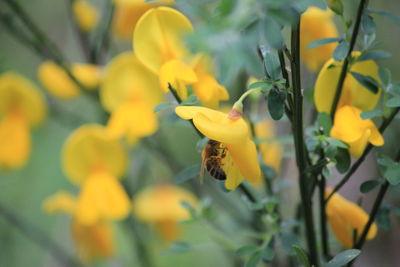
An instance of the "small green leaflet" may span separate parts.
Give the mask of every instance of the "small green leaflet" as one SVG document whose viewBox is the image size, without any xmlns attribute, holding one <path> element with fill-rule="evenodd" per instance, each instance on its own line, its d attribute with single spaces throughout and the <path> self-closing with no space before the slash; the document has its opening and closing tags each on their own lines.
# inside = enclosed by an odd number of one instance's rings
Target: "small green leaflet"
<svg viewBox="0 0 400 267">
<path fill-rule="evenodd" d="M 345 265 L 350 262 L 358 256 L 361 252 L 360 250 L 354 249 L 350 249 L 342 252 L 337 255 L 331 260 L 327 263 L 326 267 L 340 267 Z"/>
<path fill-rule="evenodd" d="M 308 259 L 307 255 L 304 250 L 300 247 L 296 245 L 294 245 L 292 246 L 296 253 L 296 255 L 300 263 L 305 267 L 311 267 L 311 266 Z"/>
<path fill-rule="evenodd" d="M 343 40 L 344 39 L 339 37 L 335 37 L 333 38 L 326 38 L 318 39 L 310 43 L 307 47 L 307 49 L 312 49 L 316 47 L 322 46 L 328 44 L 336 42 L 339 42 Z"/>
<path fill-rule="evenodd" d="M 199 175 L 201 169 L 201 165 L 200 164 L 196 164 L 186 168 L 177 175 L 175 179 L 175 182 L 179 184 L 191 179 Z"/>
<path fill-rule="evenodd" d="M 384 11 L 380 11 L 374 10 L 369 9 L 368 12 L 374 14 L 381 15 L 389 19 L 393 22 L 397 24 L 400 24 L 400 17 L 392 13 Z"/>
<path fill-rule="evenodd" d="M 371 35 L 375 33 L 376 29 L 376 25 L 372 17 L 372 16 L 369 15 L 364 13 L 364 14 L 362 17 L 361 23 L 361 27 L 364 33 L 368 35 Z"/>
<path fill-rule="evenodd" d="M 379 90 L 379 85 L 377 81 L 372 77 L 367 75 L 365 75 L 355 72 L 351 72 L 352 76 L 362 85 L 367 89 L 371 91 L 372 93 L 377 94 Z"/>
<path fill-rule="evenodd" d="M 394 107 L 400 107 L 400 96 L 395 96 L 397 97 L 394 97 L 390 99 L 386 102 L 386 106 L 389 107 L 393 108 Z"/>
<path fill-rule="evenodd" d="M 391 57 L 391 55 L 390 53 L 383 50 L 369 50 L 371 51 L 367 51 L 361 54 L 361 56 L 357 58 L 357 62 L 358 61 L 374 60 L 385 59 Z"/>
<path fill-rule="evenodd" d="M 339 62 L 345 59 L 348 53 L 349 49 L 349 43 L 345 41 L 341 41 L 337 47 L 335 49 L 333 53 L 333 59 L 337 62 Z"/>
<path fill-rule="evenodd" d="M 396 162 L 395 162 L 388 167 L 384 173 L 384 176 L 391 185 L 395 185 L 399 184 L 400 180 L 400 164 Z"/>
<path fill-rule="evenodd" d="M 373 180 L 368 180 L 361 184 L 360 187 L 360 192 L 365 193 L 367 193 L 371 191 L 375 188 L 382 183 L 382 179 L 371 179 Z"/>
<path fill-rule="evenodd" d="M 365 111 L 361 113 L 360 117 L 364 120 L 370 119 L 383 116 L 383 112 L 380 110 L 368 110 L 370 111 Z"/>
</svg>

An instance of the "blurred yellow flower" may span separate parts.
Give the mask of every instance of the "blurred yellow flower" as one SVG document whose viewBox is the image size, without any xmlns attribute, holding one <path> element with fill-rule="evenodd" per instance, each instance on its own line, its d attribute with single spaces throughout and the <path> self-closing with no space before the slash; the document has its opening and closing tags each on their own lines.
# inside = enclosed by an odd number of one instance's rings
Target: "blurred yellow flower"
<svg viewBox="0 0 400 267">
<path fill-rule="evenodd" d="M 114 250 L 113 232 L 110 224 L 108 221 L 101 219 L 89 225 L 82 224 L 73 217 L 71 232 L 78 249 L 79 258 L 85 263 L 89 263 L 96 259 L 109 257 L 113 254 Z M 43 206 L 44 211 L 48 213 L 54 213 L 59 212 L 66 213 L 74 217 L 77 205 L 76 197 L 65 191 L 60 191 L 44 201 Z"/>
<path fill-rule="evenodd" d="M 29 157 L 31 149 L 31 140 L 30 131 L 31 127 L 40 124 L 45 118 L 47 111 L 45 99 L 37 87 L 31 81 L 16 73 L 12 72 L 7 72 L 0 75 L 0 167 L 9 168 L 17 168 L 21 167 L 25 164 Z"/>
<path fill-rule="evenodd" d="M 376 146 L 382 146 L 384 143 L 384 139 L 375 125 L 372 120 L 369 119 L 365 120 L 361 119 L 360 115 L 362 111 L 354 107 L 350 106 L 343 106 L 336 111 L 335 115 L 334 124 L 331 130 L 330 135 L 335 138 L 339 139 L 347 143 L 350 147 L 349 151 L 352 156 L 358 158 L 362 155 L 368 142 Z"/>
<path fill-rule="evenodd" d="M 260 139 L 259 149 L 261 153 L 263 162 L 272 168 L 278 173 L 280 172 L 280 167 L 283 154 L 283 150 L 282 146 L 279 141 L 275 140 L 275 132 L 273 121 L 268 119 L 264 119 L 255 125 L 255 131 L 256 137 Z"/>
<path fill-rule="evenodd" d="M 157 117 L 153 110 L 155 106 L 161 102 L 162 98 L 162 94 L 157 76 L 149 70 L 138 60 L 134 54 L 130 52 L 126 52 L 119 55 L 112 60 L 107 66 L 105 71 L 104 78 L 100 88 L 100 97 L 102 104 L 107 111 L 111 112 L 111 116 L 108 125 L 109 133 L 114 137 L 118 137 L 126 136 L 129 142 L 133 143 L 139 138 L 153 134 L 158 129 L 158 124 Z"/>
<path fill-rule="evenodd" d="M 169 5 L 174 4 L 174 0 L 159 0 L 149 2 L 145 0 L 114 0 L 115 6 L 116 6 L 115 13 L 113 19 L 113 32 L 117 37 L 122 38 L 132 38 L 132 35 L 137 22 L 142 15 L 151 8 L 162 5 Z"/>
<path fill-rule="evenodd" d="M 198 202 L 195 196 L 191 192 L 179 187 L 171 185 L 160 185 L 146 188 L 137 194 L 133 201 L 133 210 L 136 217 L 140 220 L 149 223 L 154 223 L 157 227 L 161 235 L 165 240 L 170 241 L 176 240 L 179 235 L 179 228 L 177 224 L 180 221 L 189 219 L 190 215 L 189 211 L 183 207 L 182 202 L 186 202 L 194 207 L 198 206 Z"/>
<path fill-rule="evenodd" d="M 79 95 L 80 89 L 62 68 L 55 63 L 51 61 L 44 61 L 40 66 L 38 70 L 38 77 L 41 82 L 50 94 L 57 98 L 62 99 L 71 99 L 76 97 Z M 93 90 L 99 85 L 101 77 L 101 72 L 100 68 L 94 65 L 87 64 L 76 63 L 72 65 L 71 72 L 75 77 L 86 89 Z"/>
<path fill-rule="evenodd" d="M 221 159 L 218 163 L 226 175 L 225 187 L 230 190 L 234 189 L 245 179 L 254 183 L 261 183 L 261 173 L 258 161 L 256 147 L 250 136 L 250 132 L 247 123 L 241 118 L 230 118 L 229 114 L 203 107 L 193 106 L 180 106 L 175 109 L 176 114 L 183 119 L 188 120 L 192 120 L 196 128 L 204 135 L 212 140 L 217 141 L 219 147 L 210 147 L 210 149 L 217 150 Z M 203 150 L 203 155 L 208 152 Z"/>
<path fill-rule="evenodd" d="M 73 13 L 80 29 L 84 32 L 88 32 L 92 30 L 97 24 L 98 23 L 99 15 L 97 8 L 95 7 L 89 2 L 85 0 L 74 0 L 72 8 L 73 8 Z"/>
<path fill-rule="evenodd" d="M 122 177 L 126 170 L 127 156 L 124 150 L 117 140 L 113 139 L 105 128 L 99 125 L 83 125 L 73 132 L 64 145 L 62 156 L 63 169 L 69 179 L 73 182 L 81 186 L 81 192 L 78 200 L 75 214 L 78 221 L 83 224 L 92 224 L 101 218 L 112 219 L 122 219 L 128 215 L 130 208 L 130 202 L 127 195 L 117 179 Z"/>
<path fill-rule="evenodd" d="M 336 237 L 344 247 L 349 248 L 353 247 L 353 240 L 354 230 L 358 231 L 357 232 L 357 239 L 359 238 L 369 218 L 368 214 L 361 208 L 357 205 L 349 201 L 341 196 L 337 193 L 335 193 L 328 202 L 326 208 L 326 212 L 329 223 Z M 373 223 L 367 235 L 367 239 L 370 240 L 376 236 L 377 232 L 377 227 L 376 223 Z M 332 191 L 332 189 L 328 189 L 325 194 L 326 198 Z"/>
<path fill-rule="evenodd" d="M 341 70 L 342 62 L 336 62 L 332 59 L 331 59 L 325 63 L 318 76 L 315 84 L 314 93 L 314 100 L 318 111 L 330 114 L 330 112 L 336 89 Z M 358 82 L 351 74 L 347 74 L 340 99 L 337 108 L 346 105 L 351 105 L 363 111 L 374 109 L 379 100 L 381 93 L 381 88 L 377 94 L 373 93 Z M 380 82 L 378 74 L 378 66 L 374 61 L 370 60 L 360 61 L 353 64 L 350 69 L 351 72 L 355 72 L 372 77 L 377 81 Z M 355 57 L 359 56 L 361 52 L 353 52 L 352 56 Z"/>
<path fill-rule="evenodd" d="M 333 43 L 310 49 L 306 47 L 312 42 L 318 39 L 337 37 L 339 36 L 337 29 L 333 21 L 333 12 L 329 10 L 323 10 L 313 6 L 310 6 L 301 16 L 301 23 L 300 27 L 301 39 L 300 46 L 302 59 L 309 70 L 316 73 L 324 63 L 331 57 L 336 46 L 336 43 Z"/>
<path fill-rule="evenodd" d="M 213 72 L 211 59 L 207 55 L 201 54 L 196 56 L 192 63 L 194 71 L 198 79 L 198 81 L 192 84 L 195 95 L 197 95 L 199 99 L 200 103 L 209 108 L 218 109 L 220 101 L 229 99 L 229 95 L 225 87 L 218 83 L 218 82 L 212 74 Z"/>
</svg>

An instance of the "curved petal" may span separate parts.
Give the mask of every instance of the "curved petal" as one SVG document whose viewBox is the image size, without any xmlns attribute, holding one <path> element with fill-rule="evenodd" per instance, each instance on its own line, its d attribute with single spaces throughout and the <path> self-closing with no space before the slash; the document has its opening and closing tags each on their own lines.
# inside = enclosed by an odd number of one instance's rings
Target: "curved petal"
<svg viewBox="0 0 400 267">
<path fill-rule="evenodd" d="M 99 86 L 101 78 L 101 70 L 98 66 L 90 64 L 74 63 L 71 70 L 73 74 L 85 87 L 85 89 L 94 90 Z"/>
<path fill-rule="evenodd" d="M 62 153 L 62 161 L 63 169 L 69 179 L 76 184 L 81 184 L 86 180 L 93 171 L 104 171 L 115 177 L 121 177 L 126 170 L 127 162 L 127 156 L 125 151 L 120 143 L 109 135 L 106 128 L 100 125 L 92 124 L 82 126 L 73 132 L 65 142 Z"/>
<path fill-rule="evenodd" d="M 348 143 L 354 142 L 362 137 L 367 127 L 365 127 L 368 122 L 360 118 L 361 111 L 353 107 L 349 106 L 344 106 L 337 110 L 335 115 L 334 124 L 331 131 L 330 135 L 333 137 L 341 140 Z"/>
<path fill-rule="evenodd" d="M 118 182 L 116 178 L 103 172 L 99 172 L 91 175 L 85 182 L 82 187 L 82 190 L 78 199 L 76 210 L 76 217 L 79 222 L 85 225 L 91 225 L 102 219 L 112 219 L 119 220 L 124 218 L 130 213 L 130 201 L 126 193 Z"/>
<path fill-rule="evenodd" d="M 46 199 L 43 204 L 43 210 L 48 213 L 62 212 L 67 213 L 72 215 L 75 213 L 76 205 L 76 198 L 70 193 L 66 191 L 60 191 Z"/>
<path fill-rule="evenodd" d="M 89 2 L 85 0 L 77 0 L 72 3 L 73 13 L 75 17 L 77 23 L 79 27 L 82 31 L 87 32 L 91 31 L 96 25 L 98 21 L 99 17 L 98 9 Z"/>
<path fill-rule="evenodd" d="M 173 88 L 174 88 L 178 91 L 178 95 L 183 99 L 185 99 L 187 95 L 187 91 L 186 86 L 197 82 L 197 77 L 193 69 L 181 61 L 173 59 L 167 62 L 161 67 L 159 77 L 161 87 L 165 93 L 169 91 L 168 85 L 171 84 Z"/>
<path fill-rule="evenodd" d="M 154 107 L 160 103 L 163 97 L 160 87 L 158 77 L 142 64 L 132 52 L 125 52 L 114 58 L 106 67 L 103 80 L 100 89 L 100 101 L 107 111 L 111 112 L 118 108 L 122 104 L 128 100 L 141 100 L 145 101 Z"/>
<path fill-rule="evenodd" d="M 187 34 L 193 31 L 190 21 L 180 12 L 171 8 L 165 7 L 158 7 L 149 10 L 140 18 L 136 25 L 133 37 L 133 44 L 134 50 L 139 60 L 151 70 L 156 73 L 158 73 L 162 65 L 166 62 L 172 59 L 181 59 L 186 57 L 188 53 L 181 39 Z"/>
<path fill-rule="evenodd" d="M 331 59 L 325 63 L 318 76 L 315 84 L 314 93 L 314 99 L 318 112 L 325 112 L 329 114 L 334 97 L 341 70 L 342 62 L 335 62 Z M 351 74 L 347 74 L 343 88 L 342 94 L 338 106 L 338 108 L 345 105 L 352 105 L 362 110 L 362 111 L 374 109 L 380 97 L 381 92 L 381 88 L 376 95 L 361 85 Z M 361 74 L 370 76 L 379 82 L 378 67 L 374 61 L 368 60 L 366 61 L 356 62 L 352 67 L 350 71 L 357 72 Z M 358 56 L 360 52 L 353 52 L 353 56 Z"/>
</svg>

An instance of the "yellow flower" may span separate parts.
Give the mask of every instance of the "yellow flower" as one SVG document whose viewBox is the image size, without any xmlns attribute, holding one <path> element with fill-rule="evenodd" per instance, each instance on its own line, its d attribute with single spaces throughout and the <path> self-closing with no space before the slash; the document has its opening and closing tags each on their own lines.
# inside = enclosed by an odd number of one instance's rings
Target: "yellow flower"
<svg viewBox="0 0 400 267">
<path fill-rule="evenodd" d="M 159 75 L 160 84 L 164 92 L 168 92 L 168 85 L 169 83 L 176 89 L 179 96 L 183 99 L 187 98 L 187 90 L 186 86 L 194 83 L 198 81 L 197 77 L 193 69 L 187 62 L 190 62 L 189 53 L 183 42 L 183 37 L 193 31 L 192 25 L 188 19 L 181 13 L 171 8 L 165 7 L 157 7 L 149 10 L 140 18 L 135 28 L 133 39 L 133 47 L 139 60 L 152 71 Z"/>
<path fill-rule="evenodd" d="M 344 247 L 349 248 L 353 247 L 353 238 L 354 230 L 358 231 L 357 232 L 357 239 L 359 238 L 369 218 L 368 214 L 361 208 L 357 205 L 349 201 L 341 196 L 337 193 L 335 193 L 328 202 L 326 208 L 326 212 L 329 223 L 336 237 Z M 373 223 L 367 235 L 367 239 L 370 240 L 376 236 L 377 232 L 377 227 L 376 223 Z M 326 198 L 332 191 L 332 189 L 328 189 L 325 194 Z"/>
<path fill-rule="evenodd" d="M 342 62 L 336 62 L 332 59 L 331 59 L 325 63 L 317 78 L 314 91 L 314 100 L 318 111 L 330 114 L 330 112 L 342 66 Z M 337 109 L 345 105 L 351 105 L 363 111 L 374 109 L 379 100 L 381 93 L 381 88 L 376 95 L 361 85 L 351 74 L 347 74 Z M 370 60 L 360 61 L 352 65 L 350 71 L 373 77 L 376 81 L 380 82 L 378 74 L 378 66 L 374 61 Z M 359 56 L 361 52 L 353 52 L 353 57 Z"/>
<path fill-rule="evenodd" d="M 38 75 L 39 79 L 43 85 L 48 91 L 52 95 L 57 98 L 62 99 L 71 99 L 77 97 L 79 94 L 79 88 L 63 69 L 55 63 L 50 61 L 44 61 L 40 66 L 38 70 Z M 88 64 L 76 63 L 72 65 L 71 72 L 82 85 L 87 89 L 93 90 L 99 85 L 101 74 L 100 68 L 94 65 Z"/>
<path fill-rule="evenodd" d="M 205 55 L 201 54 L 194 58 L 193 67 L 194 65 L 193 69 L 198 79 L 198 81 L 192 84 L 193 91 L 198 96 L 199 100 L 204 106 L 215 109 L 218 109 L 220 100 L 229 100 L 229 95 L 225 87 L 218 83 L 218 82 L 212 74 L 213 72 L 211 59 Z"/>
<path fill-rule="evenodd" d="M 219 146 L 218 150 L 225 152 L 223 158 L 220 163 L 222 168 L 226 175 L 225 185 L 227 189 L 232 190 L 236 188 L 244 179 L 254 183 L 261 183 L 261 173 L 258 161 L 256 147 L 250 136 L 249 128 L 243 118 L 230 118 L 228 114 L 203 107 L 191 106 L 180 106 L 175 109 L 176 114 L 183 119 L 188 120 L 192 120 L 196 128 L 204 135 L 212 140 L 219 142 Z"/>
<path fill-rule="evenodd" d="M 339 36 L 337 29 L 332 18 L 334 14 L 329 10 L 324 10 L 311 6 L 302 14 L 301 19 L 300 32 L 302 36 L 300 46 L 302 59 L 309 70 L 313 72 L 318 71 L 323 64 L 331 57 L 336 46 L 335 43 L 325 45 L 311 49 L 307 49 L 307 46 L 313 41 L 324 38 L 330 38 Z"/>
<path fill-rule="evenodd" d="M 102 126 L 93 124 L 82 126 L 72 133 L 64 145 L 62 157 L 64 171 L 69 179 L 73 182 L 81 186 L 81 193 L 78 200 L 76 210 L 76 217 L 79 222 L 87 225 L 92 224 L 101 218 L 112 219 L 122 219 L 128 215 L 130 208 L 130 203 L 128 197 L 122 187 L 117 180 L 125 173 L 127 162 L 127 155 L 118 141 L 110 137 L 106 129 Z"/>
<path fill-rule="evenodd" d="M 152 8 L 161 5 L 169 5 L 175 2 L 172 0 L 162 0 L 149 2 L 145 0 L 114 0 L 116 6 L 115 13 L 113 19 L 113 32 L 117 37 L 122 38 L 131 38 L 135 27 L 137 22 L 142 15 L 147 11 Z"/>
<path fill-rule="evenodd" d="M 158 126 L 157 117 L 153 110 L 155 106 L 161 102 L 162 98 L 162 94 L 157 76 L 149 70 L 138 60 L 134 54 L 130 52 L 126 52 L 114 58 L 107 66 L 105 71 L 104 78 L 100 88 L 100 97 L 102 104 L 107 111 L 111 112 L 111 116 L 108 125 L 109 133 L 114 137 L 118 137 L 126 136 L 129 142 L 133 143 L 140 137 L 151 135 L 157 130 Z"/>
<path fill-rule="evenodd" d="M 95 7 L 89 2 L 85 0 L 74 0 L 73 3 L 73 13 L 79 27 L 82 31 L 87 32 L 91 31 L 97 24 L 98 23 L 99 15 L 97 8 Z"/>
<path fill-rule="evenodd" d="M 101 219 L 89 225 L 82 224 L 74 218 L 72 222 L 72 235 L 78 249 L 80 259 L 85 262 L 89 263 L 98 258 L 106 258 L 111 256 L 114 251 L 114 244 L 112 227 L 108 221 Z M 76 197 L 65 191 L 61 191 L 45 200 L 43 204 L 43 209 L 48 213 L 54 213 L 59 212 L 66 213 L 74 217 L 77 206 L 77 202 Z"/>
<path fill-rule="evenodd" d="M 358 158 L 362 155 L 368 143 L 369 142 L 376 146 L 381 146 L 384 144 L 384 140 L 378 129 L 376 127 L 372 120 L 369 119 L 365 120 L 361 119 L 360 115 L 362 111 L 354 107 L 350 106 L 344 106 L 336 111 L 335 115 L 334 124 L 331 130 L 330 135 L 335 138 L 339 139 L 347 143 L 350 147 L 349 151 L 352 156 Z"/>
<path fill-rule="evenodd" d="M 149 223 L 155 223 L 161 235 L 165 240 L 170 241 L 176 240 L 179 235 L 179 229 L 177 223 L 180 221 L 190 219 L 190 214 L 188 210 L 182 206 L 182 202 L 186 202 L 195 208 L 198 204 L 196 197 L 191 192 L 179 187 L 171 185 L 160 185 L 158 186 L 148 187 L 137 194 L 133 201 L 133 209 L 134 213 L 139 220 Z"/>
<path fill-rule="evenodd" d="M 31 143 L 30 128 L 39 124 L 44 120 L 47 111 L 44 97 L 39 90 L 31 81 L 16 73 L 12 72 L 7 72 L 0 75 L 0 167 L 13 168 L 22 167 L 28 159 L 31 149 Z"/>
<path fill-rule="evenodd" d="M 264 119 L 255 125 L 255 133 L 257 138 L 262 139 L 269 139 L 267 140 L 263 140 L 259 145 L 259 149 L 261 153 L 263 162 L 272 168 L 278 173 L 280 172 L 280 167 L 281 161 L 283 154 L 283 149 L 280 143 L 275 139 L 274 126 L 272 121 L 268 119 Z"/>
</svg>

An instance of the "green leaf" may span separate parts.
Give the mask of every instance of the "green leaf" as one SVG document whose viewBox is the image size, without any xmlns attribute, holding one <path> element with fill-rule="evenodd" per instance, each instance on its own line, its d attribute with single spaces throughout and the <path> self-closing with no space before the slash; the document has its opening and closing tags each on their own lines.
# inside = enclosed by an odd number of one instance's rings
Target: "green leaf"
<svg viewBox="0 0 400 267">
<path fill-rule="evenodd" d="M 382 183 L 382 179 L 374 179 L 366 181 L 360 185 L 360 192 L 365 193 L 367 193 L 371 191 L 376 187 Z"/>
<path fill-rule="evenodd" d="M 262 251 L 262 258 L 264 261 L 271 262 L 273 259 L 275 255 L 275 251 L 271 248 L 267 247 Z"/>
<path fill-rule="evenodd" d="M 351 160 L 350 153 L 349 155 L 348 149 L 338 148 L 337 152 L 335 156 L 336 162 L 336 169 L 342 174 L 344 174 L 350 168 Z"/>
<path fill-rule="evenodd" d="M 385 88 L 388 87 L 391 82 L 391 73 L 389 69 L 387 68 L 379 68 L 378 74 L 381 81 Z"/>
<path fill-rule="evenodd" d="M 248 260 L 245 264 L 245 267 L 254 267 L 258 266 L 258 265 L 262 258 L 262 252 L 259 251 L 259 252 L 254 253 Z"/>
<path fill-rule="evenodd" d="M 281 76 L 281 71 L 279 59 L 276 54 L 273 53 L 269 51 L 265 56 L 265 61 L 267 72 L 273 80 L 278 80 Z"/>
<path fill-rule="evenodd" d="M 364 120 L 370 119 L 383 116 L 383 112 L 380 110 L 367 110 L 369 111 L 365 111 L 361 113 L 360 117 Z"/>
<path fill-rule="evenodd" d="M 262 81 L 257 81 L 259 82 L 255 82 L 249 85 L 248 89 L 261 88 L 265 87 L 270 86 L 270 83 L 269 83 Z"/>
<path fill-rule="evenodd" d="M 338 139 L 330 137 L 326 137 L 325 140 L 326 140 L 332 145 L 339 148 L 348 149 L 348 145 L 342 141 Z"/>
<path fill-rule="evenodd" d="M 338 62 L 344 60 L 346 57 L 348 53 L 349 49 L 349 43 L 345 41 L 341 41 L 337 47 L 335 49 L 333 53 L 333 59 Z"/>
<path fill-rule="evenodd" d="M 286 93 L 285 91 L 281 91 L 275 88 L 271 90 L 270 91 L 268 95 L 268 108 L 272 119 L 276 120 L 280 120 L 282 117 L 284 113 L 284 109 L 286 97 Z"/>
<path fill-rule="evenodd" d="M 399 184 L 400 180 L 400 164 L 398 163 L 394 163 L 387 168 L 384 174 L 384 176 L 391 185 L 395 185 Z"/>
<path fill-rule="evenodd" d="M 383 205 L 378 209 L 378 211 L 376 217 L 376 221 L 379 227 L 384 230 L 387 231 L 391 228 L 390 209 L 389 209 Z"/>
<path fill-rule="evenodd" d="M 342 0 L 327 0 L 327 3 L 330 9 L 336 13 L 336 14 L 341 15 L 343 14 L 343 5 L 341 1 Z"/>
<path fill-rule="evenodd" d="M 370 10 L 369 8 L 368 12 L 371 13 L 384 16 L 385 17 L 389 19 L 393 22 L 397 24 L 400 24 L 400 17 L 392 13 L 385 11 Z"/>
<path fill-rule="evenodd" d="M 400 105 L 400 96 L 395 96 L 397 97 L 394 97 L 390 99 L 386 102 L 386 106 L 389 107 L 399 107 Z"/>
<path fill-rule="evenodd" d="M 180 254 L 185 253 L 191 250 L 192 248 L 192 247 L 189 243 L 185 242 L 175 242 L 171 244 L 169 249 L 165 251 L 161 252 L 164 254 Z"/>
<path fill-rule="evenodd" d="M 310 43 L 307 47 L 307 49 L 313 49 L 313 48 L 321 46 L 332 43 L 337 42 L 343 41 L 343 38 L 337 37 L 333 37 L 335 38 L 324 38 L 315 40 Z"/>
<path fill-rule="evenodd" d="M 267 40 L 268 44 L 272 47 L 276 49 L 280 49 L 283 45 L 284 41 L 281 32 L 281 25 L 279 25 L 276 21 L 267 18 L 259 22 L 263 24 L 262 26 L 264 30 Z"/>
<path fill-rule="evenodd" d="M 154 112 L 156 112 L 164 110 L 168 108 L 176 106 L 175 104 L 169 103 L 162 103 L 158 105 L 154 108 Z"/>
<path fill-rule="evenodd" d="M 365 75 L 355 72 L 351 72 L 352 76 L 362 85 L 367 89 L 371 91 L 372 93 L 377 94 L 379 90 L 379 85 L 377 81 L 372 77 L 367 75 Z"/>
<path fill-rule="evenodd" d="M 259 247 L 250 245 L 246 246 L 243 246 L 238 249 L 237 249 L 235 253 L 241 256 L 246 255 L 252 254 L 259 250 Z"/>
<path fill-rule="evenodd" d="M 350 249 L 342 252 L 337 255 L 331 260 L 327 263 L 326 267 L 339 267 L 345 265 L 350 262 L 358 256 L 361 252 L 360 250 L 356 249 Z"/>
<path fill-rule="evenodd" d="M 281 235 L 281 242 L 282 246 L 289 255 L 295 255 L 296 253 L 293 247 L 294 245 L 296 246 L 300 246 L 300 241 L 297 235 L 291 232 L 285 231 L 283 231 Z"/>
<path fill-rule="evenodd" d="M 308 257 L 305 251 L 300 247 L 296 245 L 294 245 L 292 246 L 295 251 L 297 257 L 300 263 L 305 267 L 311 267 Z"/>
<path fill-rule="evenodd" d="M 332 120 L 328 113 L 323 112 L 318 114 L 317 121 L 320 128 L 321 126 L 324 130 L 324 133 L 327 134 L 329 133 L 332 127 Z"/>
<path fill-rule="evenodd" d="M 196 164 L 186 168 L 177 175 L 175 179 L 175 183 L 182 183 L 191 179 L 199 175 L 201 169 L 201 165 L 200 164 Z"/>
<path fill-rule="evenodd" d="M 374 60 L 385 59 L 391 57 L 391 54 L 388 52 L 381 50 L 369 50 L 371 51 L 367 51 L 361 54 L 361 56 L 357 58 L 357 62 L 358 61 Z"/>
<path fill-rule="evenodd" d="M 362 16 L 361 25 L 362 29 L 365 34 L 370 35 L 374 34 L 376 30 L 376 25 L 372 17 L 373 16 L 367 15 L 369 14 L 365 14 Z"/>
</svg>

